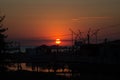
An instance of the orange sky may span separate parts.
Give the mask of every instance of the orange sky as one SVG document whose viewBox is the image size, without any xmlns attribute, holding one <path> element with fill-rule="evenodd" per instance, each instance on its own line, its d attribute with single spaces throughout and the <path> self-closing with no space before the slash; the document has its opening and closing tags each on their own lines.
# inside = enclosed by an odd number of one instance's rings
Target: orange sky
<svg viewBox="0 0 120 80">
<path fill-rule="evenodd" d="M 1 0 L 0 3 L 1 12 L 6 14 L 6 18 L 4 22 L 5 27 L 7 27 L 10 29 L 7 31 L 8 37 L 8 39 L 13 40 L 18 40 L 22 41 L 27 40 L 33 41 L 31 40 L 53 40 L 53 41 L 59 38 L 62 40 L 70 40 L 71 38 L 71 36 L 70 35 L 66 36 L 62 36 L 64 35 L 71 34 L 69 30 L 69 28 L 74 29 L 72 30 L 76 31 L 79 29 L 84 32 L 86 33 L 89 28 L 96 29 L 102 27 L 106 27 L 106 26 L 115 25 L 119 23 L 120 19 L 120 9 L 119 11 L 120 5 L 120 0 Z M 120 27 L 118 24 L 117 27 L 110 29 L 108 27 L 106 29 L 102 29 L 100 33 L 101 38 L 106 38 L 104 37 L 113 38 L 118 38 L 119 35 L 108 36 L 108 35 L 116 32 L 120 32 Z M 35 42 L 27 43 L 25 44 L 29 44 L 33 45 L 34 43 Z M 48 44 L 47 41 L 46 44 Z"/>
</svg>

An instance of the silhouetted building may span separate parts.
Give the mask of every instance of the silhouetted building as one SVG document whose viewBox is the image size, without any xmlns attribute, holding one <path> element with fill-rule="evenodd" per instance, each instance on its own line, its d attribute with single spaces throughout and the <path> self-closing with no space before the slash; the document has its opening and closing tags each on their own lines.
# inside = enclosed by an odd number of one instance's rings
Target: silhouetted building
<svg viewBox="0 0 120 80">
<path fill-rule="evenodd" d="M 98 54 L 98 63 L 112 64 L 120 64 L 120 40 L 116 40 L 116 41 L 107 42 L 107 43 L 101 45 L 100 50 Z"/>
<path fill-rule="evenodd" d="M 33 56 L 31 55 L 36 55 L 36 50 L 33 48 L 26 48 L 26 52 L 27 54 Z"/>
<path fill-rule="evenodd" d="M 51 50 L 49 46 L 45 45 L 41 45 L 41 46 L 36 47 L 36 49 L 35 49 L 37 54 L 40 55 L 44 55 L 52 53 L 51 52 Z"/>
</svg>

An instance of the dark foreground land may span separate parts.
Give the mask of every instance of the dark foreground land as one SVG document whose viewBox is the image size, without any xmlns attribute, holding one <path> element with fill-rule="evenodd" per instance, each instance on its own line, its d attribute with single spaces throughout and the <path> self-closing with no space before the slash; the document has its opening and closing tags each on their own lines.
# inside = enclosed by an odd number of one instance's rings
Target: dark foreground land
<svg viewBox="0 0 120 80">
<path fill-rule="evenodd" d="M 72 79 L 64 76 L 58 76 L 54 74 L 56 73 L 45 73 L 37 72 L 23 71 L 17 71 L 13 72 L 8 72 L 0 73 L 0 80 L 68 80 Z M 77 79 L 79 80 L 79 78 Z"/>
<path fill-rule="evenodd" d="M 16 71 L 0 72 L 0 80 L 119 80 L 120 78 L 119 79 L 120 75 L 120 71 L 119 69 L 120 67 L 116 65 L 107 65 L 102 66 L 82 66 L 81 69 L 77 69 L 77 71 L 73 71 L 72 73 L 74 74 L 70 77 L 56 75 L 56 73 L 54 72 L 42 73 L 44 72 L 33 72 L 21 70 L 17 71 Z M 74 73 L 78 73 L 76 72 L 80 72 L 80 75 L 79 76 Z"/>
<path fill-rule="evenodd" d="M 11 61 L 13 64 L 14 62 L 21 63 L 33 63 L 35 64 L 29 66 L 35 67 L 33 66 L 40 67 L 45 67 L 49 68 L 51 67 L 56 70 L 57 69 L 61 68 L 65 65 L 69 66 L 69 69 L 72 70 L 72 76 L 67 77 L 65 76 L 55 75 L 58 73 L 54 72 L 38 72 L 21 70 L 13 71 L 3 71 L 3 69 L 0 70 L 0 80 L 120 80 L 120 65 L 119 67 L 120 61 L 120 40 L 118 41 L 117 41 L 105 44 L 95 45 L 84 45 L 79 49 L 74 50 L 67 52 L 62 52 L 66 54 L 54 54 L 51 52 L 50 52 L 48 47 L 44 46 L 38 48 L 38 50 L 34 49 L 39 52 L 35 53 L 37 54 L 31 54 L 30 55 L 31 51 L 25 54 L 5 54 L 0 57 L 2 61 L 0 62 L 4 62 L 4 57 L 5 59 L 5 61 Z M 57 53 L 61 53 L 59 52 L 57 51 Z M 7 65 L 9 64 L 7 63 L 6 63 Z M 36 64 L 39 63 L 41 64 Z M 46 64 L 47 62 L 47 66 Z M 78 75 L 79 74 L 81 75 Z"/>
</svg>

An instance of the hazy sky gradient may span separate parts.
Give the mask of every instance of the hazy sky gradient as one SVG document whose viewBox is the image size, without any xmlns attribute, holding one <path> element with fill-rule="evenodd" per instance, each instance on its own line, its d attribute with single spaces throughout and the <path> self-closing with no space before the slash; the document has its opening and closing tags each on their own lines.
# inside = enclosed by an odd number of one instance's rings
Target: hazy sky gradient
<svg viewBox="0 0 120 80">
<path fill-rule="evenodd" d="M 5 27 L 8 27 L 9 29 L 7 32 L 8 36 L 9 35 L 8 39 L 15 40 L 35 40 L 43 39 L 54 40 L 57 38 L 64 39 L 69 39 L 72 37 L 70 36 L 60 36 L 66 34 L 70 34 L 69 28 L 73 29 L 75 32 L 78 28 L 79 29 L 84 32 L 88 30 L 91 26 L 92 29 L 96 29 L 100 27 L 105 27 L 111 25 L 115 25 L 120 23 L 120 0 L 0 0 L 0 6 L 2 13 L 5 13 L 6 15 L 6 19 L 4 23 Z M 117 27 L 109 29 L 109 27 L 103 30 L 103 28 L 99 34 L 103 37 L 102 38 L 106 37 L 115 39 L 116 37 L 117 39 L 119 35 L 116 35 L 115 32 L 120 32 L 120 27 L 118 24 Z M 113 36 L 109 36 L 107 35 L 111 34 L 114 33 Z"/>
</svg>

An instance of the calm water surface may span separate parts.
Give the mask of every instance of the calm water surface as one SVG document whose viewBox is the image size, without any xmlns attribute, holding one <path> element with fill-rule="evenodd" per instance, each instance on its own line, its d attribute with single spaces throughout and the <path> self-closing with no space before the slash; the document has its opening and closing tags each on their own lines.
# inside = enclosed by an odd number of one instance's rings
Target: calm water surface
<svg viewBox="0 0 120 80">
<path fill-rule="evenodd" d="M 68 65 L 64 64 L 60 64 L 60 66 L 55 66 L 57 67 L 53 66 L 55 64 L 50 65 L 52 64 L 46 64 L 48 63 L 44 64 L 46 63 L 42 64 L 44 63 L 40 64 L 36 63 L 38 64 L 34 63 L 35 64 L 31 63 L 11 63 L 13 64 L 6 67 L 11 71 L 23 70 L 30 71 L 40 72 L 47 73 L 47 72 L 51 73 L 56 72 L 56 75 L 62 76 L 71 77 L 74 75 L 80 76 L 80 73 L 73 73 L 71 69 L 70 69 Z"/>
</svg>

